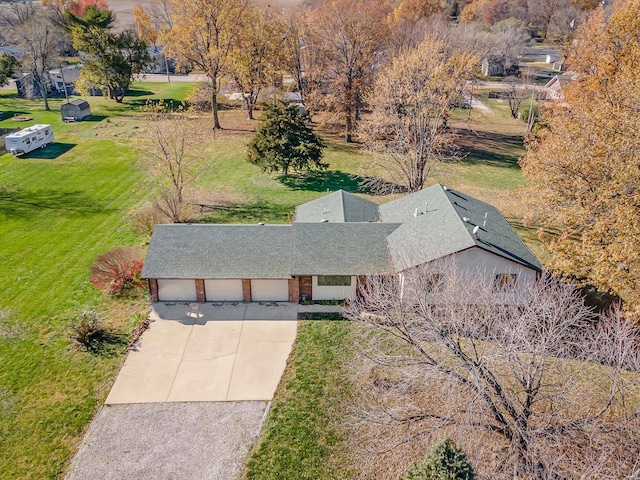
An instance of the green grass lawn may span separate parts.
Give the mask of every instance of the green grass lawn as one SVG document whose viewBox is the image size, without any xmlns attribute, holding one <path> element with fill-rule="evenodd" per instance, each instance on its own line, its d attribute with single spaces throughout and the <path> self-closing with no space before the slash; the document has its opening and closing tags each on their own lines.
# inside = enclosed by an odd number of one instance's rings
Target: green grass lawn
<svg viewBox="0 0 640 480">
<path fill-rule="evenodd" d="M 343 405 L 338 404 L 340 400 L 347 397 L 350 387 L 341 374 L 340 362 L 346 361 L 345 347 L 348 343 L 349 324 L 343 321 L 304 321 L 299 323 L 297 339 L 292 351 L 285 374 L 281 380 L 257 446 L 249 462 L 245 475 L 248 480 L 273 479 L 343 479 L 352 477 L 342 449 L 344 440 L 336 423 L 338 413 Z"/>
<path fill-rule="evenodd" d="M 126 336 L 139 316 L 141 301 L 136 299 L 107 300 L 89 284 L 88 267 L 98 255 L 117 246 L 141 244 L 143 240 L 129 229 L 128 210 L 150 194 L 142 188 L 145 172 L 137 165 L 138 155 L 126 137 L 103 135 L 99 129 L 112 119 L 115 111 L 131 111 L 132 105 L 117 105 L 104 98 L 89 99 L 97 121 L 65 124 L 60 121 L 59 107 L 61 100 L 51 100 L 52 112 L 44 112 L 40 102 L 23 100 L 0 94 L 0 111 L 4 111 L 0 127 L 22 128 L 26 125 L 12 120 L 13 112 L 31 115 L 34 123 L 49 123 L 53 125 L 57 143 L 23 158 L 14 158 L 8 154 L 0 156 L 0 307 L 7 315 L 0 324 L 0 400 L 0 478 L 59 478 L 63 473 L 88 423 L 104 399 L 123 358 Z M 93 354 L 73 349 L 67 340 L 66 327 L 78 312 L 88 308 L 97 309 L 123 338 L 106 354 Z M 142 84 L 144 90 L 155 89 L 155 94 L 133 97 L 137 100 L 163 96 L 163 90 L 183 97 L 189 86 L 183 84 L 166 89 L 162 84 Z"/>
<path fill-rule="evenodd" d="M 8 93 L 0 93 L 0 128 L 21 128 L 36 123 L 51 123 L 57 142 L 19 160 L 7 154 L 0 156 L 0 310 L 9 313 L 0 320 L 0 478 L 59 478 L 64 472 L 92 416 L 103 401 L 125 354 L 124 342 L 118 343 L 104 355 L 74 350 L 66 338 L 66 327 L 78 312 L 89 307 L 100 311 L 124 340 L 144 310 L 141 298 L 113 300 L 104 297 L 89 284 L 88 267 L 99 254 L 117 246 L 142 245 L 145 239 L 131 231 L 128 213 L 153 197 L 155 187 L 135 146 L 140 133 L 140 112 L 148 100 L 169 99 L 177 103 L 187 98 L 192 84 L 138 82 L 122 105 L 101 97 L 88 98 L 94 115 L 93 121 L 65 124 L 60 121 L 61 98 L 50 100 L 52 112 L 44 112 L 41 101 L 21 100 Z M 329 426 L 331 399 L 344 388 L 332 367 L 347 329 L 344 323 L 305 323 L 301 327 L 296 349 L 279 390 L 260 445 L 250 464 L 247 478 L 344 478 L 347 472 L 340 457 L 340 433 Z M 225 206 L 208 212 L 204 220 L 220 222 L 290 222 L 295 206 L 339 188 L 358 193 L 358 175 L 368 174 L 368 157 L 357 144 L 346 145 L 337 137 L 323 132 L 328 144 L 326 155 L 330 170 L 314 175 L 281 177 L 265 174 L 245 160 L 246 146 L 258 122 L 246 122 L 241 111 L 222 110 L 220 119 L 225 130 L 203 143 L 196 186 L 216 204 Z M 523 214 L 512 192 L 524 183 L 517 164 L 524 125 L 505 116 L 503 107 L 495 103 L 496 114 L 484 117 L 474 112 L 470 121 L 458 117 L 453 128 L 463 129 L 468 153 L 465 161 L 443 167 L 437 180 L 496 204 L 517 224 Z M 32 116 L 34 121 L 23 123 L 12 121 L 15 114 Z M 210 120 L 204 116 L 200 127 L 210 132 Z M 381 203 L 385 197 L 370 197 Z"/>
</svg>

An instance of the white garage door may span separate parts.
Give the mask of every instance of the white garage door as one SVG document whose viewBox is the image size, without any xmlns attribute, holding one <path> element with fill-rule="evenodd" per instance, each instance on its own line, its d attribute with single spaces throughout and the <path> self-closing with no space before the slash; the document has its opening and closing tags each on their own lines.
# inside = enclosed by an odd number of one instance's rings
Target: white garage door
<svg viewBox="0 0 640 480">
<path fill-rule="evenodd" d="M 206 301 L 243 301 L 242 279 L 209 279 L 205 281 Z"/>
<path fill-rule="evenodd" d="M 288 301 L 288 280 L 251 280 L 251 287 L 252 301 Z"/>
<path fill-rule="evenodd" d="M 160 301 L 173 301 L 177 300 L 188 301 L 196 301 L 197 299 L 195 280 L 159 279 L 158 282 L 158 297 Z"/>
</svg>

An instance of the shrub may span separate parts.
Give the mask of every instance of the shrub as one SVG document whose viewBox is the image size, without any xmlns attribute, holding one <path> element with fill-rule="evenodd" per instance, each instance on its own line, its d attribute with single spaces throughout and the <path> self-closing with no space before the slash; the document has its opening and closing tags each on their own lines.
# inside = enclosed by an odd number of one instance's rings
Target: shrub
<svg viewBox="0 0 640 480">
<path fill-rule="evenodd" d="M 433 444 L 426 458 L 422 461 L 410 468 L 400 480 L 475 480 L 475 473 L 462 448 L 449 438 L 445 438 Z"/>
<path fill-rule="evenodd" d="M 90 268 L 90 275 L 91 283 L 97 288 L 105 292 L 116 294 L 121 294 L 140 286 L 142 283 L 140 276 L 142 270 L 143 262 L 141 253 L 139 249 L 135 247 L 119 247 L 103 254 L 99 256 Z"/>
<path fill-rule="evenodd" d="M 169 218 L 153 204 L 146 204 L 138 209 L 131 210 L 132 229 L 136 232 L 150 237 L 156 224 L 168 223 Z"/>
<path fill-rule="evenodd" d="M 101 320 L 97 312 L 90 310 L 86 310 L 81 312 L 75 320 L 69 326 L 71 340 L 76 344 L 90 350 L 94 342 L 104 335 L 104 329 Z"/>
</svg>

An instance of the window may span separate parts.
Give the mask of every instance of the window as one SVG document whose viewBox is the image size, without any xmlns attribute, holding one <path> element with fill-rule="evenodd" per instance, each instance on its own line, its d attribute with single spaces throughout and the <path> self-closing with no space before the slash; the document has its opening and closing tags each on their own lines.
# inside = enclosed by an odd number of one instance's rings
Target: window
<svg viewBox="0 0 640 480">
<path fill-rule="evenodd" d="M 499 292 L 505 292 L 514 290 L 516 286 L 517 282 L 518 274 L 497 274 L 494 279 L 494 289 Z"/>
<path fill-rule="evenodd" d="M 351 286 L 351 276 L 318 276 L 318 286 Z"/>
</svg>

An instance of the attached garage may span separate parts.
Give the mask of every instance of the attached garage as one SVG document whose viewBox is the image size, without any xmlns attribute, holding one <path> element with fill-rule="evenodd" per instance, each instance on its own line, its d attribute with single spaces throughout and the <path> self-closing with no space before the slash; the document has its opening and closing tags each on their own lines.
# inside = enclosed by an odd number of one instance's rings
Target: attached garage
<svg viewBox="0 0 640 480">
<path fill-rule="evenodd" d="M 206 301 L 242 301 L 243 299 L 242 279 L 207 279 L 203 282 L 205 283 Z"/>
<path fill-rule="evenodd" d="M 288 280 L 284 279 L 263 279 L 259 280 L 251 279 L 251 287 L 252 301 L 281 301 L 286 302 L 289 300 L 288 289 Z"/>
<path fill-rule="evenodd" d="M 196 285 L 195 280 L 173 279 L 158 279 L 158 301 L 197 301 Z"/>
</svg>

